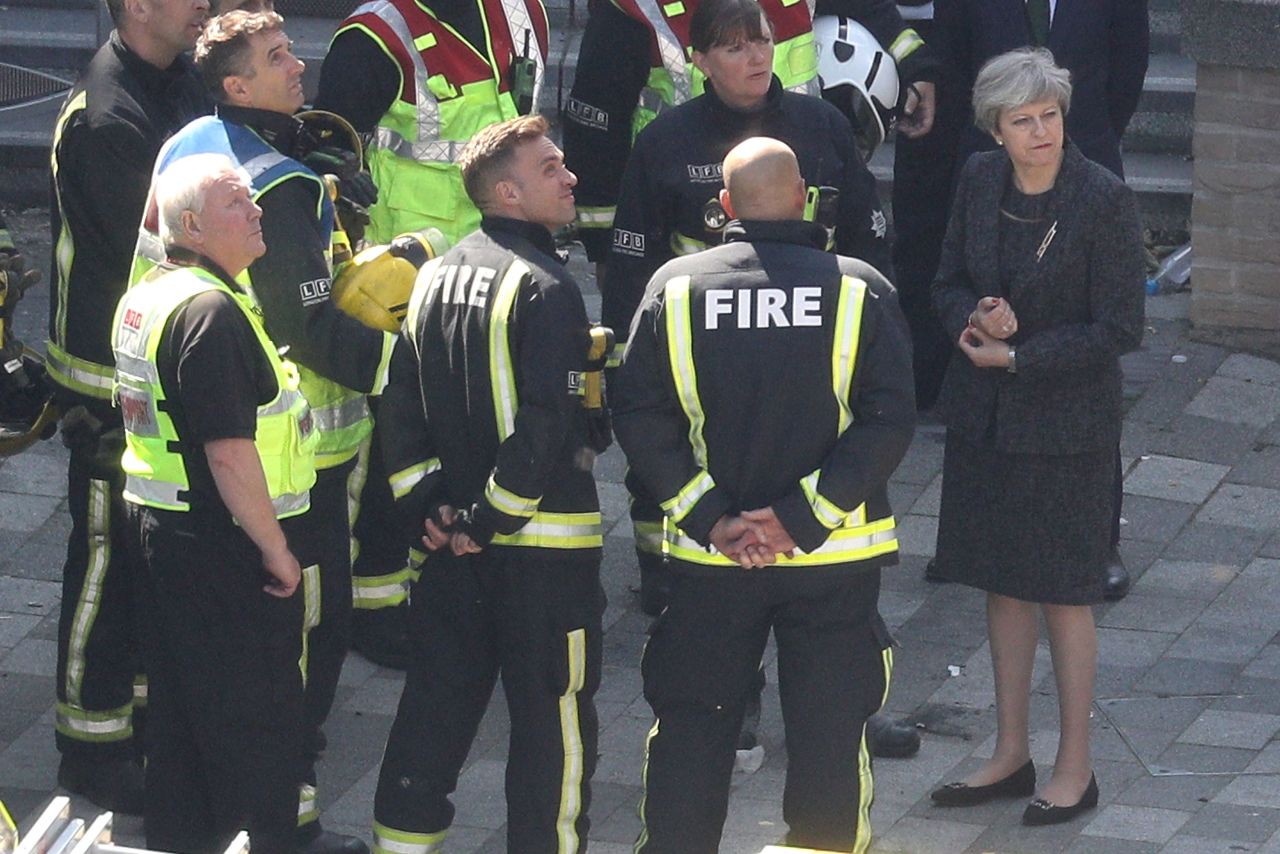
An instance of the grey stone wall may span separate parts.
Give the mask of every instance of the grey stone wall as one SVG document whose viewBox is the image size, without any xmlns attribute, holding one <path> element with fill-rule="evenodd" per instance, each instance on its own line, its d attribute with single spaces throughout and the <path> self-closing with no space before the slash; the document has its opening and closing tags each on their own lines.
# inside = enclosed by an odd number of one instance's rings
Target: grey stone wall
<svg viewBox="0 0 1280 854">
<path fill-rule="evenodd" d="M 1239 331 L 1240 344 L 1257 339 L 1259 331 L 1280 329 L 1280 0 L 1184 0 L 1182 8 L 1184 48 L 1198 62 L 1193 149 L 1194 157 L 1192 323 L 1217 337 Z"/>
</svg>

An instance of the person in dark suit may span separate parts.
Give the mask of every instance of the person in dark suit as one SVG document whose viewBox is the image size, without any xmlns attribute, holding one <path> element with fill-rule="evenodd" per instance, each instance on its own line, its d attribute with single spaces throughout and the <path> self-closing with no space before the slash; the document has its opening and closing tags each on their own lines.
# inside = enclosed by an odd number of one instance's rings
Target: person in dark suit
<svg viewBox="0 0 1280 854">
<path fill-rule="evenodd" d="M 1063 822 L 1098 803 L 1089 750 L 1089 720 L 1098 653 L 1091 605 L 1102 601 L 1116 476 L 1113 460 L 1122 425 L 1120 355 L 1139 346 L 1143 327 L 1143 252 L 1134 194 L 1119 178 L 1087 158 L 1065 138 L 1064 126 L 1073 95 L 1069 77 L 1047 50 L 1023 48 L 992 59 L 979 73 L 972 96 L 976 122 L 1004 151 L 976 154 L 963 167 L 933 293 L 934 308 L 956 346 L 937 405 L 947 429 L 936 563 L 942 577 L 985 590 L 997 709 L 997 742 L 993 757 L 970 775 L 932 793 L 941 806 L 969 806 L 999 797 L 1032 795 L 1036 786 L 1028 739 L 1028 703 L 1040 612 L 1045 616 L 1059 698 L 1061 736 L 1052 776 L 1022 816 L 1027 825 Z"/>
<path fill-rule="evenodd" d="M 1123 178 L 1120 141 L 1141 97 L 1148 61 L 1150 35 L 1147 0 L 938 0 L 935 6 L 935 41 L 967 89 L 971 89 L 979 69 L 992 57 L 1023 46 L 1048 47 L 1058 65 L 1070 72 L 1073 92 L 1071 114 L 1066 123 L 1066 134 L 1085 156 Z M 993 148 L 991 137 L 971 126 L 961 135 L 957 163 L 961 164 L 974 152 Z"/>
</svg>

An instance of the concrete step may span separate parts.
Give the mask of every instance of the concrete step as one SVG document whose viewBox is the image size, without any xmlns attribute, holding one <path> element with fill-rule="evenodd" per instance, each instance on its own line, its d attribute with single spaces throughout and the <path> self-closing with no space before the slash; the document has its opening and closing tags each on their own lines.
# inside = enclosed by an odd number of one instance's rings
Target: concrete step
<svg viewBox="0 0 1280 854">
<path fill-rule="evenodd" d="M 1184 235 L 1189 229 L 1192 193 L 1192 163 L 1190 158 L 1177 155 L 1126 151 L 1123 156 L 1127 183 L 1137 195 L 1144 227 L 1149 230 Z M 891 197 L 893 181 L 894 146 L 892 140 L 879 147 L 868 166 L 878 182 L 882 200 L 887 202 Z"/>
</svg>

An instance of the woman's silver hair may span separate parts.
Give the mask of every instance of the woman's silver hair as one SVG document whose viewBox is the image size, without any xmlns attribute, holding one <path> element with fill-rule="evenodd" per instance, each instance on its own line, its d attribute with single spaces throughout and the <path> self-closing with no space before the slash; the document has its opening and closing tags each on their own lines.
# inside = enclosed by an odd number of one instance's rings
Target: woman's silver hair
<svg viewBox="0 0 1280 854">
<path fill-rule="evenodd" d="M 997 129 L 1001 114 L 1029 103 L 1047 100 L 1057 100 L 1064 117 L 1069 110 L 1072 90 L 1070 72 L 1056 64 L 1050 51 L 1042 47 L 1017 49 L 997 56 L 985 63 L 977 75 L 972 94 L 972 102 L 975 124 L 982 131 L 989 134 Z"/>
<path fill-rule="evenodd" d="M 199 215 L 203 210 L 207 188 L 214 180 L 226 173 L 238 174 L 248 184 L 248 177 L 227 155 L 214 153 L 205 153 L 182 157 L 167 167 L 156 179 L 156 201 L 159 225 L 159 237 L 166 248 L 185 234 L 181 215 L 188 210 Z"/>
</svg>

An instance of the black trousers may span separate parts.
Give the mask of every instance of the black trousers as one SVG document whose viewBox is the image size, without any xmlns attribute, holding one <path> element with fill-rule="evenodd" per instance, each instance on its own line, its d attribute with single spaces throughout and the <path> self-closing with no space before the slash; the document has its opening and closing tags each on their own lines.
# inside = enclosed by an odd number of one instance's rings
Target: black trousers
<svg viewBox="0 0 1280 854">
<path fill-rule="evenodd" d="M 352 611 L 352 595 L 348 485 L 357 461 L 351 460 L 341 465 L 317 471 L 317 482 L 311 489 L 311 509 L 305 514 L 284 521 L 283 526 L 290 544 L 305 571 L 301 592 L 303 611 L 303 644 L 305 719 L 303 747 L 304 763 L 299 783 L 298 825 L 306 839 L 320 832 L 316 799 L 316 764 L 327 743 L 322 728 L 333 705 L 344 660 L 350 646 Z"/>
<path fill-rule="evenodd" d="M 151 699 L 147 741 L 145 828 L 148 848 L 189 854 L 221 851 L 240 829 L 248 829 L 255 854 L 293 851 L 294 846 L 303 713 L 301 676 L 298 664 L 301 649 L 302 595 L 278 599 L 261 590 L 266 579 L 258 550 L 224 513 L 172 512 L 130 507 L 139 596 L 145 612 L 144 642 L 151 669 Z"/>
<path fill-rule="evenodd" d="M 903 134 L 896 135 L 892 203 L 895 239 L 893 257 L 901 306 L 911 331 L 917 407 L 922 410 L 931 408 L 936 400 L 949 358 L 955 346 L 934 314 L 929 290 L 936 274 L 949 217 L 958 132 L 966 116 L 964 98 L 968 97 L 946 78 L 937 84 L 937 107 L 933 130 L 921 139 L 909 139 Z M 927 42 L 931 36 L 932 21 L 913 21 L 913 25 Z"/>
<path fill-rule="evenodd" d="M 398 710 L 385 750 L 375 798 L 375 847 L 398 843 L 422 845 L 442 841 L 455 813 L 449 800 L 496 683 L 500 676 L 509 709 L 511 729 L 506 774 L 507 850 L 527 854 L 586 851 L 591 777 L 595 769 L 598 726 L 593 700 L 600 680 L 603 595 L 599 580 L 600 550 L 559 550 L 490 546 L 481 553 L 460 558 L 438 552 L 425 564 L 410 606 L 410 630 L 415 649 Z"/>
<path fill-rule="evenodd" d="M 127 758 L 135 754 L 135 705 L 140 708 L 146 701 L 146 685 L 140 658 L 133 588 L 127 556 L 125 509 L 122 494 L 124 477 L 119 465 L 119 454 L 104 446 L 100 452 L 81 446 L 72 449 L 68 470 L 68 503 L 72 524 L 64 567 L 58 643 L 56 743 L 59 751 L 97 759 Z"/>
<path fill-rule="evenodd" d="M 771 629 L 777 640 L 780 697 L 786 732 L 788 765 L 784 796 L 784 817 L 789 827 L 787 845 L 862 853 L 870 841 L 871 759 L 865 737 L 865 721 L 883 703 L 892 669 L 891 640 L 877 611 L 879 569 L 839 568 L 709 572 L 675 561 L 670 606 L 655 623 L 643 657 L 644 693 L 657 718 L 648 741 L 641 815 L 643 826 L 636 850 L 648 854 L 716 854 L 728 804 L 737 735 Z"/>
</svg>

